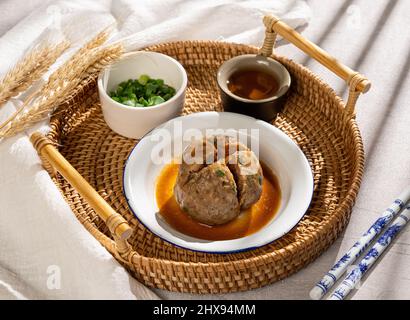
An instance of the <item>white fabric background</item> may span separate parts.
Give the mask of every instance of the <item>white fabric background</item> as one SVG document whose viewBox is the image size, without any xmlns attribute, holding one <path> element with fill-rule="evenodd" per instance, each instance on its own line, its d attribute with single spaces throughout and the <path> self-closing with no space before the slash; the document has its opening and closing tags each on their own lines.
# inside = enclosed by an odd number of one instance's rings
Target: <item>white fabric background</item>
<svg viewBox="0 0 410 320">
<path fill-rule="evenodd" d="M 138 284 L 88 233 L 76 219 L 47 174 L 41 167 L 39 160 L 25 133 L 0 142 L 0 298 L 46 298 L 91 299 L 104 298 L 113 299 L 156 298 L 155 294 Z M 164 41 L 184 39 L 214 39 L 259 45 L 263 38 L 264 29 L 261 18 L 266 11 L 277 14 L 294 27 L 305 25 L 309 16 L 309 10 L 304 1 L 289 0 L 265 1 L 108 1 L 44 1 L 34 0 L 21 2 L 7 0 L 0 2 L 2 17 L 0 21 L 0 75 L 4 74 L 24 53 L 31 46 L 46 37 L 62 36 L 61 29 L 74 44 L 73 48 L 66 54 L 65 58 L 88 38 L 108 25 L 115 25 L 112 41 L 128 37 L 126 42 L 129 50 Z M 50 289 L 47 285 L 55 265 L 61 273 L 61 289 Z M 4 120 L 14 109 L 13 103 L 9 103 L 0 109 L 0 120 Z"/>
</svg>

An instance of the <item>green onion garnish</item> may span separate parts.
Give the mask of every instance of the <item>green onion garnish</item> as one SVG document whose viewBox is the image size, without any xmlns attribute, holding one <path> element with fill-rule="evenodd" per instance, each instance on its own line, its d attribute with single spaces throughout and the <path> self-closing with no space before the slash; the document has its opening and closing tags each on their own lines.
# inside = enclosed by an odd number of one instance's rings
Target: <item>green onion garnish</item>
<svg viewBox="0 0 410 320">
<path fill-rule="evenodd" d="M 164 80 L 160 79 L 152 79 L 147 75 L 141 75 L 137 80 L 130 79 L 122 82 L 117 86 L 116 90 L 110 92 L 109 94 L 112 99 L 127 106 L 138 107 L 144 107 L 157 105 L 166 101 L 173 97 L 177 91 L 174 88 L 164 83 Z"/>
</svg>

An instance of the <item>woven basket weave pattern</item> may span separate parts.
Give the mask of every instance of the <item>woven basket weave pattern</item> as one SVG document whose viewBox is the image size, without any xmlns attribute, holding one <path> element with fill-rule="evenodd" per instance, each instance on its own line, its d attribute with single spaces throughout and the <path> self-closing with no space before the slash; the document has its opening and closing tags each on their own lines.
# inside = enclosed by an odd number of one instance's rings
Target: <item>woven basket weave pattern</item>
<svg viewBox="0 0 410 320">
<path fill-rule="evenodd" d="M 225 255 L 199 253 L 175 247 L 155 236 L 139 223 L 129 209 L 122 191 L 122 174 L 125 161 L 136 141 L 119 136 L 108 128 L 102 117 L 95 80 L 81 88 L 69 104 L 57 109 L 51 120 L 52 131 L 47 136 L 54 142 L 65 157 L 109 203 L 113 208 L 123 216 L 134 230 L 129 242 L 136 254 L 132 260 L 124 260 L 119 254 L 109 231 L 104 223 L 70 185 L 59 175 L 54 176 L 54 180 L 79 220 L 136 278 L 147 285 L 174 291 L 200 293 L 220 293 L 246 290 L 259 287 L 284 278 L 297 271 L 313 260 L 334 241 L 347 224 L 353 204 L 357 194 L 363 169 L 363 151 L 361 137 L 355 121 L 345 115 L 343 102 L 330 87 L 307 69 L 285 58 L 273 56 L 287 67 L 292 77 L 292 86 L 284 110 L 273 123 L 295 141 L 303 151 L 308 159 L 314 175 L 314 193 L 311 205 L 305 216 L 291 232 L 269 245 L 250 251 Z M 222 111 L 216 81 L 216 72 L 221 63 L 234 56 L 247 53 L 257 53 L 257 48 L 241 45 L 213 42 L 196 41 L 164 44 L 148 48 L 148 50 L 162 52 L 179 60 L 187 70 L 189 82 L 183 114 L 205 111 Z"/>
</svg>

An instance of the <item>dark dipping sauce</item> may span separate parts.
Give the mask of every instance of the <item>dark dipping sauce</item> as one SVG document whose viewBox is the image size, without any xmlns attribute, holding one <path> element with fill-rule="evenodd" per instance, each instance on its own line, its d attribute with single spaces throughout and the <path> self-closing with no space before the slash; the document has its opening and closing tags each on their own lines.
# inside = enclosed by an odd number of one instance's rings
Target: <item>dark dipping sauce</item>
<svg viewBox="0 0 410 320">
<path fill-rule="evenodd" d="M 278 92 L 279 86 L 278 81 L 273 74 L 260 70 L 238 70 L 232 74 L 229 78 L 227 82 L 228 89 L 234 94 L 240 97 L 251 100 L 261 100 L 269 98 L 274 96 Z"/>
<path fill-rule="evenodd" d="M 162 170 L 158 178 L 156 185 L 156 199 L 160 214 L 168 224 L 176 230 L 186 235 L 205 240 L 229 240 L 244 237 L 257 232 L 271 221 L 280 207 L 281 195 L 278 179 L 269 168 L 265 164 L 261 162 L 264 177 L 262 187 L 262 193 L 260 199 L 250 208 L 241 212 L 239 216 L 226 224 L 214 226 L 205 225 L 193 219 L 181 209 L 175 199 L 173 191 L 177 177 L 179 168 L 179 164 L 172 163 L 165 166 Z"/>
</svg>

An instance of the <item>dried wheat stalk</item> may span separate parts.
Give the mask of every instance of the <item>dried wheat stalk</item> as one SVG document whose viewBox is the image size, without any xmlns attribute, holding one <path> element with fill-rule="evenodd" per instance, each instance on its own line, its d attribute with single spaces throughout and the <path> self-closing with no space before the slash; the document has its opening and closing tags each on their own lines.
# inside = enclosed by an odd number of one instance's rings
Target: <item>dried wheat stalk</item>
<svg viewBox="0 0 410 320">
<path fill-rule="evenodd" d="M 97 72 L 121 56 L 123 52 L 123 47 L 120 43 L 104 47 L 99 47 L 108 37 L 107 32 L 103 32 L 83 47 L 49 77 L 48 81 L 35 95 L 30 97 L 24 102 L 22 107 L 4 123 L 0 127 L 0 138 L 9 137 L 30 127 L 35 123 L 44 119 L 59 105 L 68 99 L 79 84 L 88 79 Z"/>
<path fill-rule="evenodd" d="M 5 76 L 0 82 L 0 106 L 2 105 L 11 98 L 26 90 L 46 72 L 49 68 L 57 59 L 69 46 L 69 41 L 64 41 L 56 45 L 52 45 L 47 43 L 33 49 L 18 62 Z"/>
</svg>

